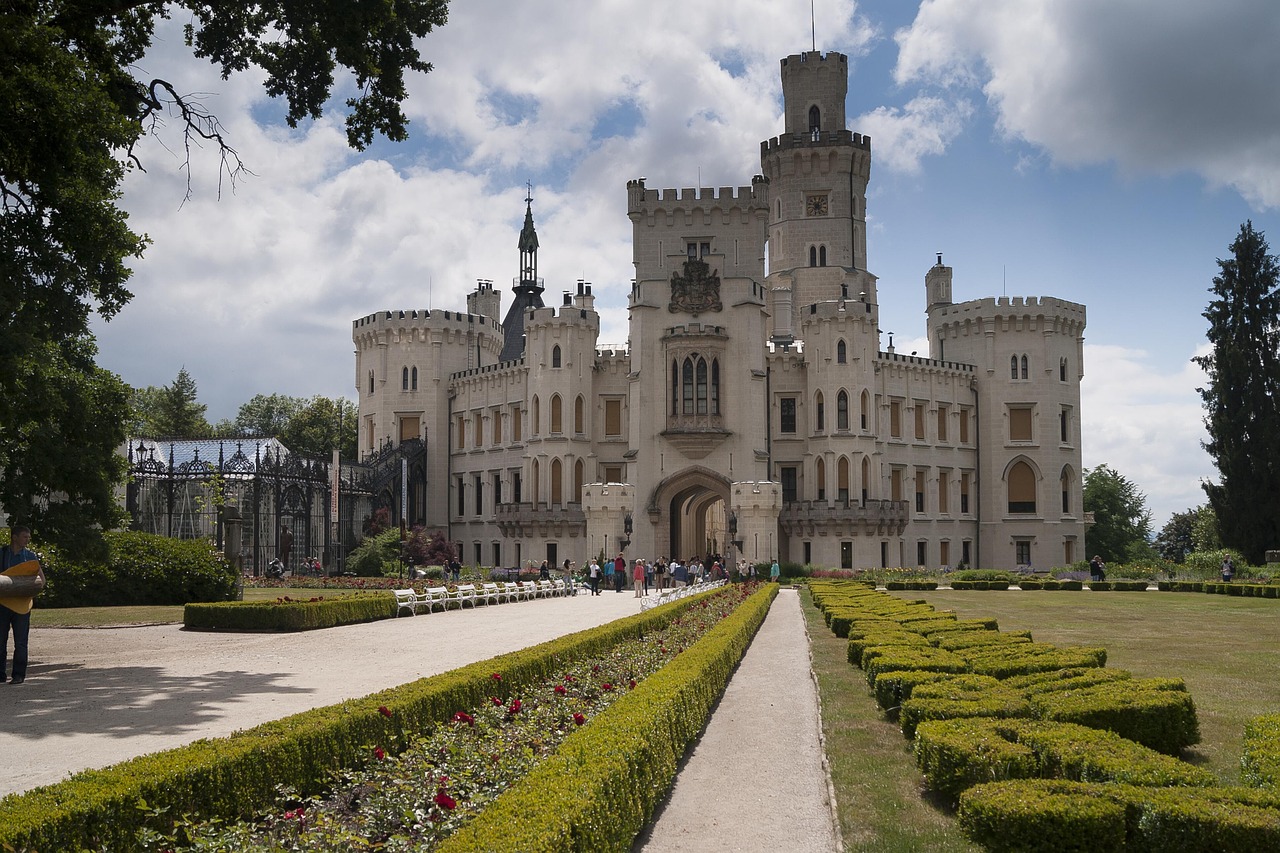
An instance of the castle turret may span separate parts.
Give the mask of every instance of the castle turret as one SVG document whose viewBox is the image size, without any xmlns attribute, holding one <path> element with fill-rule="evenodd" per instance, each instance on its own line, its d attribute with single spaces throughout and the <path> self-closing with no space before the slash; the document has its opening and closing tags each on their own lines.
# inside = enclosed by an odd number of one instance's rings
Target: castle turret
<svg viewBox="0 0 1280 853">
<path fill-rule="evenodd" d="M 531 210 L 531 197 L 526 197 L 526 216 L 518 243 L 520 254 L 520 274 L 513 287 L 513 301 L 503 321 L 505 341 L 501 356 L 502 361 L 518 360 L 524 353 L 524 318 L 527 310 L 544 307 L 542 296 L 544 288 L 541 280 L 537 274 L 537 255 L 539 245 Z"/>
<path fill-rule="evenodd" d="M 494 288 L 492 280 L 477 280 L 477 287 L 473 292 L 467 295 L 467 313 L 483 316 L 496 321 L 500 316 L 500 292 Z"/>
</svg>

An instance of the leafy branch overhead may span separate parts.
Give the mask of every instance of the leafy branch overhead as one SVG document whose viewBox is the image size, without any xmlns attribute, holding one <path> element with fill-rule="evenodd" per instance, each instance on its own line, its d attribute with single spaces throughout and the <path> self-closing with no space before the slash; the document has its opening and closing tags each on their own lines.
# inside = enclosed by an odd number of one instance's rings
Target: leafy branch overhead
<svg viewBox="0 0 1280 853">
<path fill-rule="evenodd" d="M 127 395 L 117 389 L 104 399 L 88 400 L 86 384 L 74 379 L 96 369 L 89 319 L 93 312 L 109 321 L 133 298 L 126 285 L 149 240 L 133 232 L 120 205 L 125 170 L 144 166 L 135 152 L 140 139 L 171 118 L 183 129 L 185 151 L 208 142 L 218 147 L 222 170 L 233 180 L 246 169 L 217 117 L 166 78 L 140 73 L 161 21 L 183 18 L 187 44 L 195 56 L 209 59 L 224 78 L 255 65 L 266 72 L 265 91 L 286 101 L 289 125 L 320 116 L 334 92 L 338 73 L 349 73 L 355 93 L 345 101 L 348 144 L 363 150 L 378 133 L 394 141 L 406 139 L 406 72 L 429 72 L 416 42 L 447 21 L 447 0 L 271 0 L 265 2 L 84 0 L 9 0 L 0 13 L 0 277 L 0 396 L 16 403 L 0 408 L 0 506 L 21 511 L 24 521 L 39 529 L 42 518 L 60 513 L 41 496 L 53 491 L 81 511 L 80 522 L 107 526 L 115 520 L 109 485 L 120 475 L 108 449 L 127 418 Z M 104 424 L 115 424 L 92 455 L 51 429 L 43 409 L 92 412 Z M 63 374 L 56 408 L 49 399 L 50 372 Z M 37 461 L 33 436 L 42 433 Z"/>
</svg>

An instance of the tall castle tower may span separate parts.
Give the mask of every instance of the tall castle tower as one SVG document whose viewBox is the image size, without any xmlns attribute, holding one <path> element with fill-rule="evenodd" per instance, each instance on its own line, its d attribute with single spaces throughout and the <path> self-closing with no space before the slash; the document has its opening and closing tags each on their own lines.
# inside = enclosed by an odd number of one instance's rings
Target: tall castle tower
<svg viewBox="0 0 1280 853">
<path fill-rule="evenodd" d="M 761 168 L 770 185 L 768 288 L 774 293 L 774 339 L 784 341 L 793 336 L 798 313 L 807 305 L 841 298 L 858 299 L 873 305 L 876 301 L 875 278 L 867 272 L 866 231 L 866 192 L 870 175 L 871 139 L 845 129 L 848 72 L 846 55 L 813 51 L 787 57 L 780 62 L 785 112 L 784 134 L 761 143 Z M 780 306 L 790 303 L 791 316 Z"/>
</svg>

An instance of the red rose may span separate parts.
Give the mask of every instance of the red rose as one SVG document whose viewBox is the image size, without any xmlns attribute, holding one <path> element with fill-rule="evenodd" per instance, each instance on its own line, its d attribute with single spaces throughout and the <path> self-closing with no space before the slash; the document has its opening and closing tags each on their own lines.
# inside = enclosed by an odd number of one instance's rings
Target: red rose
<svg viewBox="0 0 1280 853">
<path fill-rule="evenodd" d="M 580 713 L 575 713 L 573 716 L 573 721 L 579 726 L 583 725 L 587 721 L 584 715 Z"/>
<path fill-rule="evenodd" d="M 629 686 L 632 690 L 636 687 L 636 683 L 635 679 L 631 679 L 629 682 Z"/>
<path fill-rule="evenodd" d="M 460 722 L 465 723 L 471 726 L 475 725 L 474 717 L 464 712 L 459 711 L 453 717 L 453 722 Z"/>
<path fill-rule="evenodd" d="M 391 718 L 392 713 L 388 707 L 384 705 L 378 707 L 379 713 L 385 717 Z"/>
<path fill-rule="evenodd" d="M 491 703 L 495 706 L 500 706 L 504 704 L 501 699 L 497 697 L 490 697 Z"/>
<path fill-rule="evenodd" d="M 506 711 L 509 716 L 513 716 L 519 713 L 522 707 L 522 703 L 520 699 L 514 699 Z"/>
<path fill-rule="evenodd" d="M 379 760 L 385 759 L 385 751 L 380 747 L 375 747 L 374 752 L 375 757 Z"/>
<path fill-rule="evenodd" d="M 434 803 L 444 809 L 449 810 L 456 809 L 457 802 L 445 792 L 444 788 L 440 788 L 433 799 Z"/>
<path fill-rule="evenodd" d="M 606 682 L 601 685 L 602 690 L 607 691 L 611 691 L 614 689 L 612 683 Z"/>
<path fill-rule="evenodd" d="M 499 673 L 495 672 L 491 674 L 491 679 L 495 681 L 501 681 L 502 677 Z"/>
<path fill-rule="evenodd" d="M 554 688 L 554 692 L 559 695 L 564 695 L 566 692 L 566 688 L 562 685 L 556 685 Z"/>
</svg>

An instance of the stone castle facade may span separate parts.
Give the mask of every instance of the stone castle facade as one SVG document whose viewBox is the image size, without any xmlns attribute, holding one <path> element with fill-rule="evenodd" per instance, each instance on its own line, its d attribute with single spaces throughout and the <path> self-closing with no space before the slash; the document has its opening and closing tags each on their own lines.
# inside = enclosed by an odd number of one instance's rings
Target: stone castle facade
<svg viewBox="0 0 1280 853">
<path fill-rule="evenodd" d="M 881 350 L 876 276 L 868 270 L 866 192 L 870 176 L 871 139 L 846 130 L 847 57 L 808 51 L 782 60 L 785 132 L 761 144 L 761 173 L 742 187 L 652 190 L 639 178 L 626 186 L 635 253 L 627 347 L 602 349 L 592 287 L 581 281 L 560 306 L 544 306 L 531 204 L 527 207 L 512 305 L 500 322 L 500 293 L 486 280 L 467 298 L 467 311 L 381 311 L 353 322 L 362 452 L 425 441 L 410 488 L 387 498 L 409 523 L 446 531 L 468 564 L 504 566 L 618 553 L 649 557 L 722 553 L 730 559 L 793 561 L 831 567 L 1053 567 L 1085 558 L 1081 481 L 1080 392 L 1085 306 L 1051 297 L 952 301 L 952 270 L 939 259 L 925 274 L 929 358 Z"/>
</svg>

